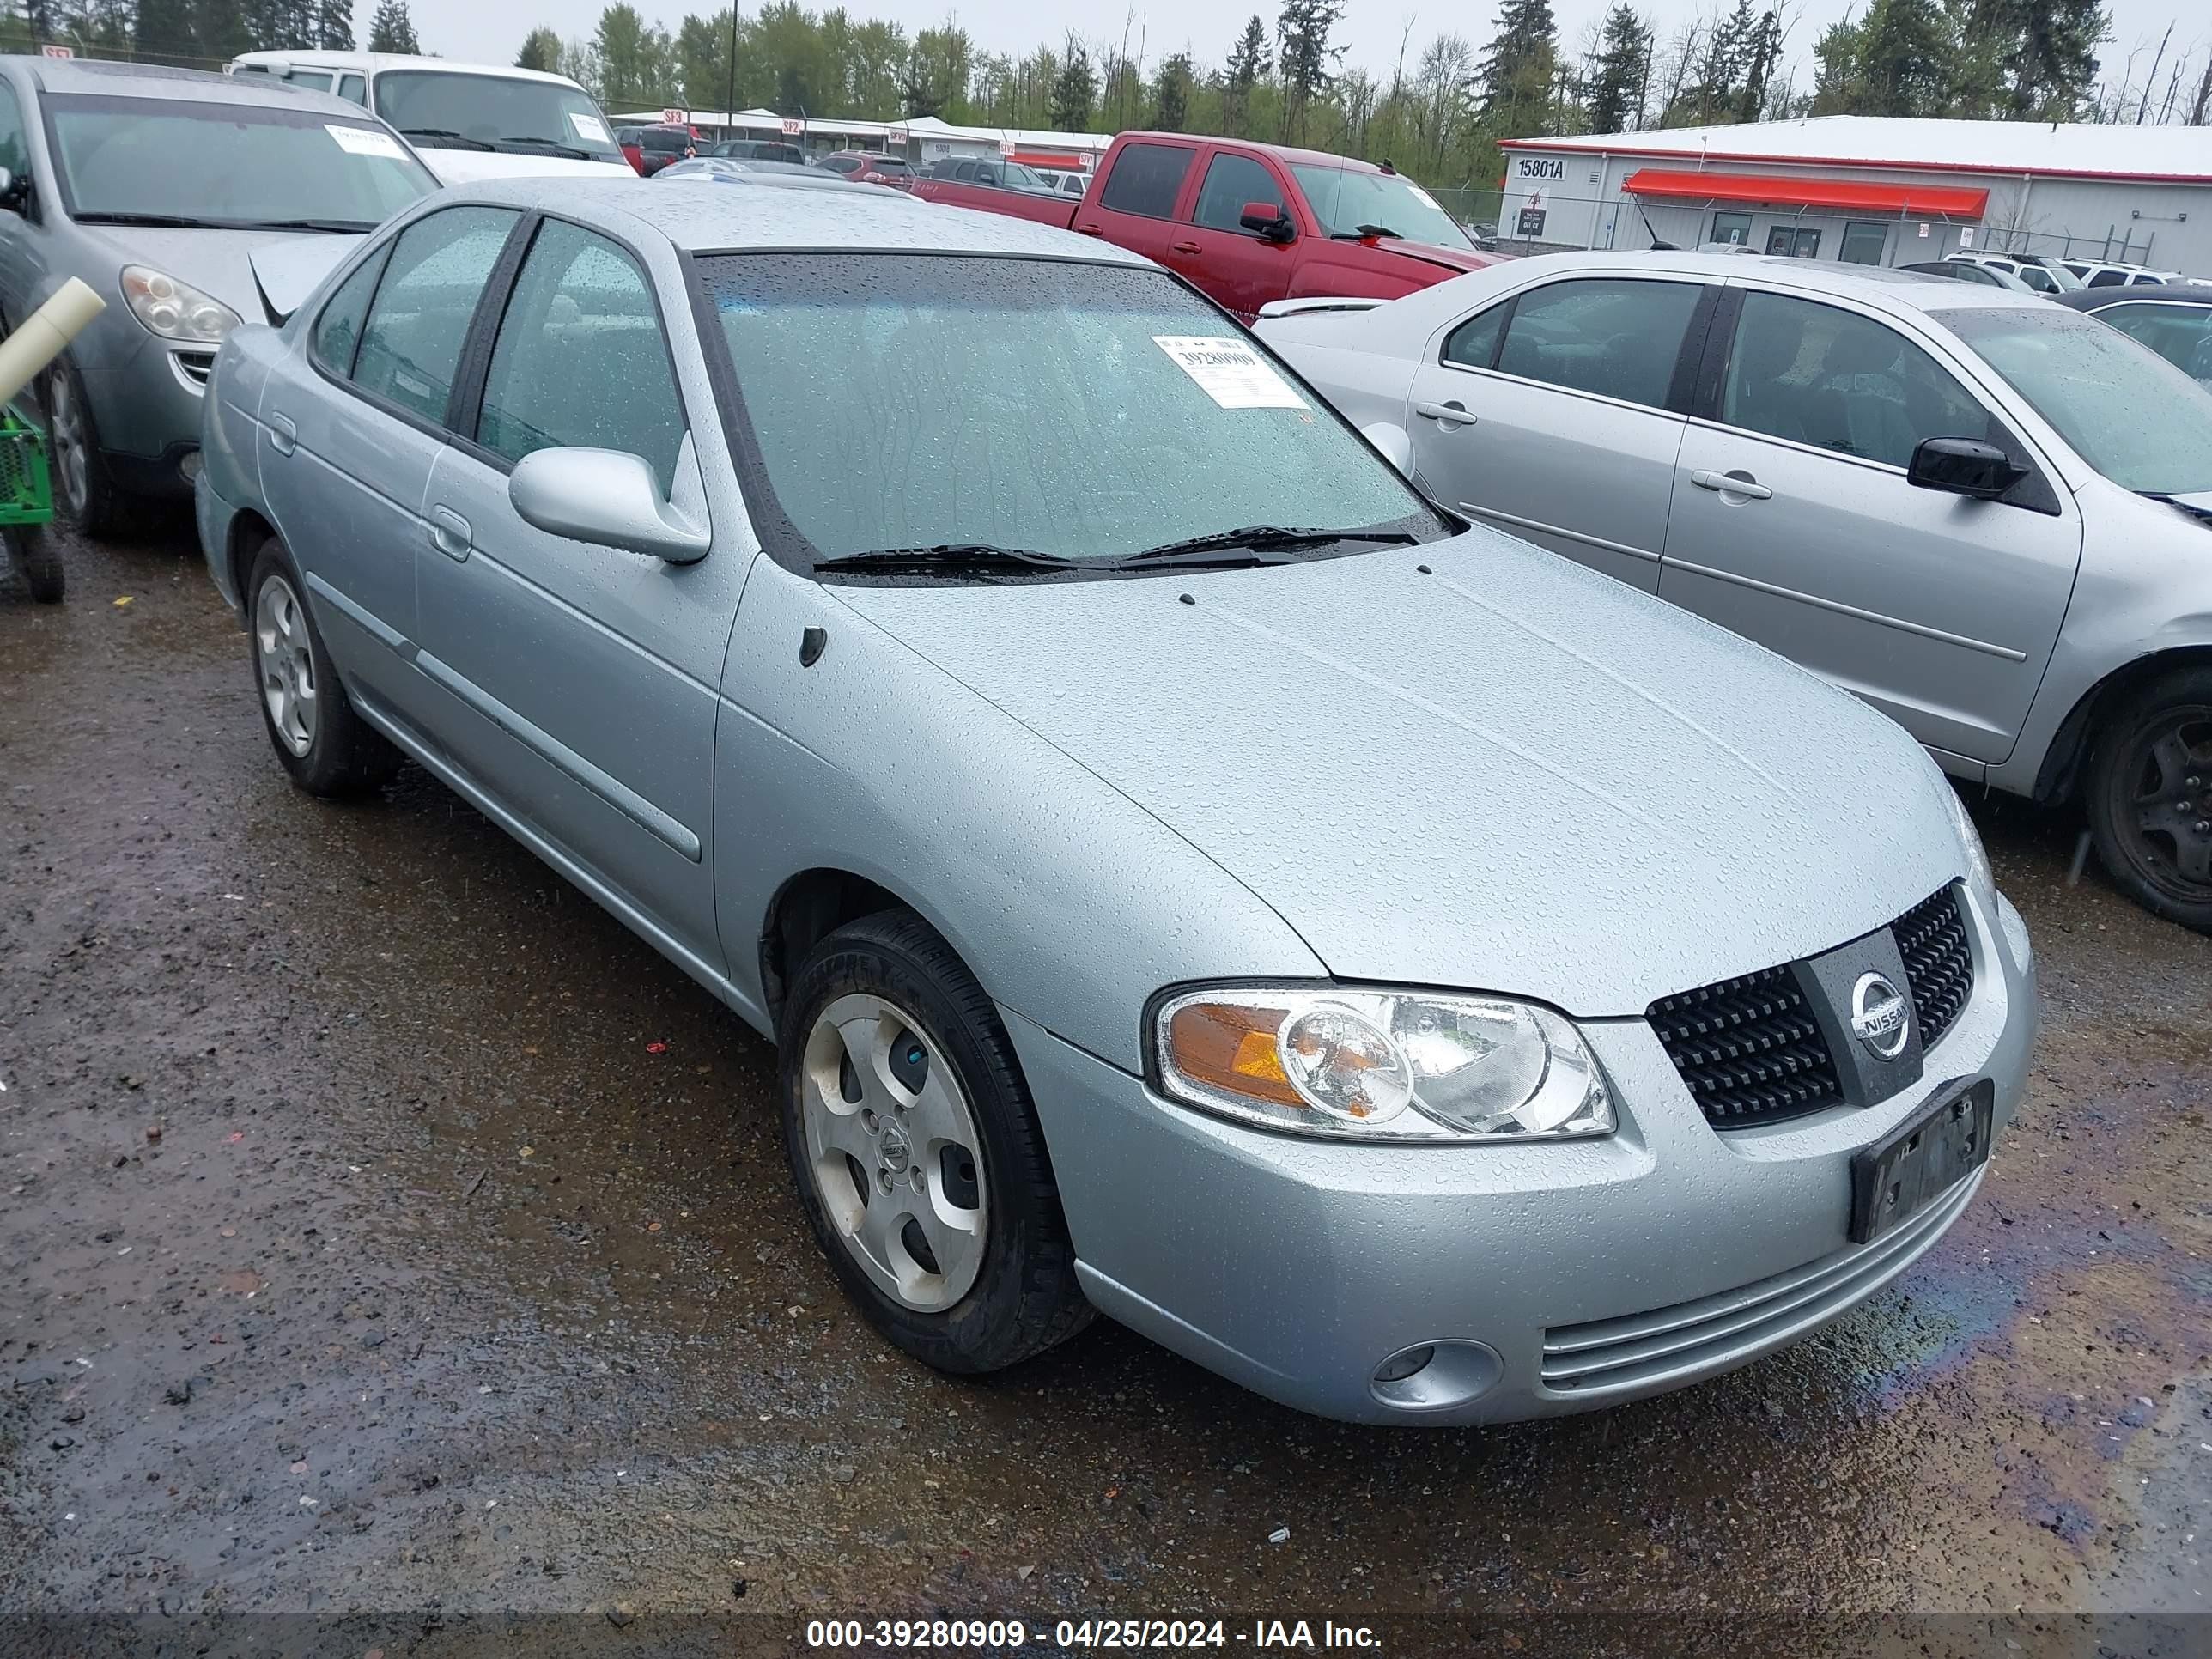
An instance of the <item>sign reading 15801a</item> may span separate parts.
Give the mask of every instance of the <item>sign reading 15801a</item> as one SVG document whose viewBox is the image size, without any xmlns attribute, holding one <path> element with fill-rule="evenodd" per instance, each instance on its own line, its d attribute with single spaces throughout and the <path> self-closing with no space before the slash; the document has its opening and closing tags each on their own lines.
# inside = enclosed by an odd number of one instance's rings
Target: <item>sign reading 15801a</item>
<svg viewBox="0 0 2212 1659">
<path fill-rule="evenodd" d="M 1516 158 L 1517 177 L 1526 179 L 1564 180 L 1565 173 L 1564 161 L 1559 159 L 1523 156 Z"/>
</svg>

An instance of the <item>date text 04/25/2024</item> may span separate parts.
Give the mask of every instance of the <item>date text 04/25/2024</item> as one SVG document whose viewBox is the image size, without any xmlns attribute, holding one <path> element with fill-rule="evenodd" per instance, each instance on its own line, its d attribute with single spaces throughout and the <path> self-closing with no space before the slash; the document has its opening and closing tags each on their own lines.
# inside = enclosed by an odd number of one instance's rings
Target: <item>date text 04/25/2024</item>
<svg viewBox="0 0 2212 1659">
<path fill-rule="evenodd" d="M 1259 1650 L 1380 1650 L 1381 1638 L 1369 1626 L 1301 1620 L 1252 1620 L 1248 1626 L 1233 1626 L 1223 1620 L 1088 1619 L 1058 1620 L 1050 1629 L 1050 1643 L 1057 1648 L 1113 1650 L 1221 1648 L 1239 1645 Z M 1048 1639 L 1046 1628 L 1006 1620 L 810 1620 L 805 1631 L 807 1646 L 820 1649 L 1015 1650 Z"/>
</svg>

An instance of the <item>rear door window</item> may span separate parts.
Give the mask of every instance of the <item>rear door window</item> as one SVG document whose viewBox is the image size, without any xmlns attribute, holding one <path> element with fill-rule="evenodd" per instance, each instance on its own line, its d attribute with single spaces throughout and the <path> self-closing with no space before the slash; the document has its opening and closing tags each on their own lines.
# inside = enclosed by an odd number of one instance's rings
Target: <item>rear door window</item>
<svg viewBox="0 0 2212 1659">
<path fill-rule="evenodd" d="M 1107 210 L 1155 218 L 1170 218 L 1196 151 L 1189 147 L 1133 142 L 1124 146 L 1107 174 L 1099 205 Z"/>
<path fill-rule="evenodd" d="M 1676 363 L 1703 289 L 1698 283 L 1617 279 L 1578 279 L 1555 283 L 1520 295 L 1515 305 L 1496 366 L 1500 371 L 1559 386 L 1657 408 L 1665 407 Z"/>
<path fill-rule="evenodd" d="M 469 324 L 520 214 L 516 210 L 470 204 L 434 212 L 409 226 L 394 241 L 384 276 L 368 313 L 355 364 L 354 380 L 358 386 L 428 422 L 443 424 Z"/>
</svg>

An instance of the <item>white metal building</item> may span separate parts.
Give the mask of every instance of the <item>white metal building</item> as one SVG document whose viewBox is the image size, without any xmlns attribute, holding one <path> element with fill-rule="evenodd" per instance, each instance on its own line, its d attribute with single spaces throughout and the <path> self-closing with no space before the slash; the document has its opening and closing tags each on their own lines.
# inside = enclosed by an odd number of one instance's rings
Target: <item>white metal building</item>
<svg viewBox="0 0 2212 1659">
<path fill-rule="evenodd" d="M 1556 246 L 1643 247 L 1655 237 L 1683 247 L 1732 240 L 1764 251 L 1889 265 L 1936 258 L 1961 249 L 1999 249 L 2121 260 L 2212 276 L 2212 127 L 2039 124 L 1838 116 L 1778 122 L 1507 142 L 1499 235 Z"/>
<path fill-rule="evenodd" d="M 952 125 L 932 116 L 892 125 L 893 140 L 905 143 L 908 159 L 921 164 L 947 158 L 996 155 L 1032 166 L 1074 172 L 1091 172 L 1111 142 L 1112 135 L 1038 130 Z"/>
</svg>

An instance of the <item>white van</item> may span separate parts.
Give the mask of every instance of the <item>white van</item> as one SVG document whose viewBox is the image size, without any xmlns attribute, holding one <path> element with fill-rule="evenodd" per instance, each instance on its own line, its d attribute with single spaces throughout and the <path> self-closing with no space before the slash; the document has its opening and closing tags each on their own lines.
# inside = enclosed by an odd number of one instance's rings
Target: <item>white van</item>
<svg viewBox="0 0 2212 1659">
<path fill-rule="evenodd" d="M 442 183 L 451 184 L 512 176 L 632 174 L 601 109 L 579 84 L 562 76 L 515 67 L 465 64 L 429 57 L 350 52 L 302 50 L 252 52 L 233 58 L 226 71 L 234 76 L 267 77 L 362 103 L 403 134 Z"/>
</svg>

